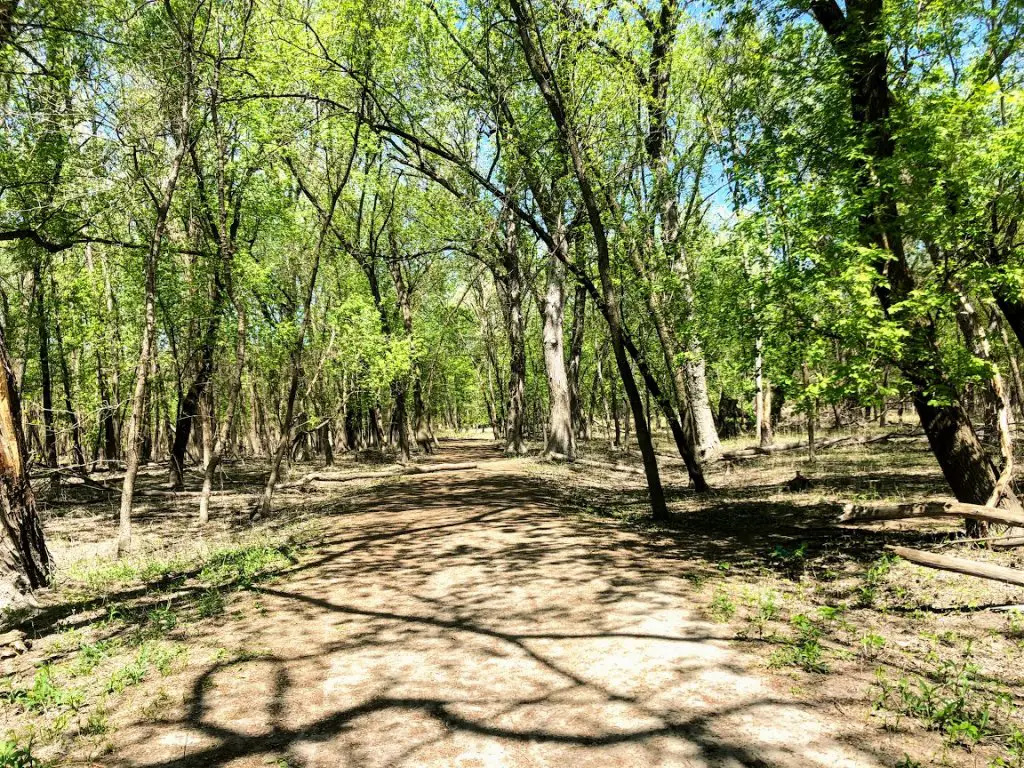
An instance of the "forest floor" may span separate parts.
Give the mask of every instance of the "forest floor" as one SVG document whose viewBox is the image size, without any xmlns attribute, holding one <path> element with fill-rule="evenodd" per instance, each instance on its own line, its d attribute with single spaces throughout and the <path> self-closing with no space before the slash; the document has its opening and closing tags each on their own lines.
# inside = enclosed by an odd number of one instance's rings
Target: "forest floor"
<svg viewBox="0 0 1024 768">
<path fill-rule="evenodd" d="M 41 608 L 21 625 L 33 641 L 30 651 L 0 662 L 1 765 L 19 766 L 20 749 L 58 765 L 145 766 L 879 766 L 1024 764 L 1024 614 L 992 607 L 1024 602 L 1020 589 L 921 568 L 887 556 L 886 543 L 966 552 L 970 557 L 1021 566 L 1022 554 L 948 545 L 951 525 L 919 522 L 838 528 L 834 501 L 941 494 L 942 481 L 923 441 L 830 449 L 808 466 L 803 450 L 712 466 L 713 494 L 695 495 L 678 469 L 665 469 L 674 521 L 661 527 L 648 524 L 642 475 L 506 457 L 492 441 L 460 439 L 420 463 L 472 462 L 475 469 L 374 478 L 365 461 L 343 456 L 335 469 L 359 479 L 281 489 L 273 519 L 250 525 L 246 513 L 264 468 L 255 464 L 229 464 L 206 529 L 194 526 L 196 475 L 185 493 L 162 492 L 166 468 L 146 470 L 137 522 L 136 552 L 120 562 L 111 557 L 117 499 L 87 499 L 90 489 L 65 488 L 46 512 L 46 526 L 59 567 L 56 586 L 41 596 Z M 810 489 L 792 493 L 784 485 L 798 470 L 815 481 Z M 590 458 L 610 459 L 594 442 L 586 449 Z"/>
</svg>

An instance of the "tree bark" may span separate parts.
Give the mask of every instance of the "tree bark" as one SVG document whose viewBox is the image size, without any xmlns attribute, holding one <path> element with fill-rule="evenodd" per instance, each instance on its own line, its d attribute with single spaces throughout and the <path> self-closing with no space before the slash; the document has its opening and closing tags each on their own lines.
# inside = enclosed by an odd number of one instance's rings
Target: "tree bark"
<svg viewBox="0 0 1024 768">
<path fill-rule="evenodd" d="M 119 557 L 127 552 L 131 542 L 132 529 L 131 522 L 135 482 L 140 464 L 143 448 L 147 385 L 153 360 L 156 323 L 156 286 L 157 268 L 171 205 L 187 147 L 188 137 L 181 136 L 169 172 L 162 185 L 156 207 L 156 216 L 145 260 L 145 292 L 143 332 L 136 372 L 136 379 L 130 416 L 128 421 L 126 463 L 120 503 L 117 553 Z M 187 116 L 188 109 L 187 105 L 183 110 Z"/>
<path fill-rule="evenodd" d="M 938 554 L 902 547 L 891 547 L 893 553 L 906 560 L 924 566 L 1021 586 L 1024 586 L 1024 571 L 1017 569 L 945 555 Z"/>
<path fill-rule="evenodd" d="M 573 429 L 570 384 L 565 364 L 564 345 L 564 279 L 563 270 L 557 257 L 550 255 L 548 259 L 546 289 L 542 305 L 543 322 L 542 335 L 545 368 L 549 393 L 549 414 L 546 444 L 544 453 L 549 456 L 556 455 L 574 461 L 576 452 L 575 433 Z"/>
<path fill-rule="evenodd" d="M 213 371 L 217 329 L 219 325 L 217 318 L 222 310 L 218 303 L 210 309 L 211 315 L 203 338 L 199 368 L 195 378 L 180 403 L 175 422 L 174 439 L 170 453 L 170 484 L 173 489 L 180 489 L 184 487 L 184 470 L 187 450 L 192 434 L 193 425 L 198 416 L 200 403 L 211 379 Z"/>
<path fill-rule="evenodd" d="M 610 340 L 618 369 L 634 418 L 637 438 L 644 464 L 653 516 L 657 520 L 668 519 L 668 513 L 658 465 L 639 390 L 633 377 L 623 341 L 623 329 L 618 294 L 613 281 L 609 246 L 604 222 L 576 131 L 563 104 L 553 71 L 544 53 L 535 43 L 532 36 L 530 18 L 520 0 L 509 0 L 528 66 L 572 161 L 572 166 L 596 246 L 598 267 L 607 314 Z"/>
<path fill-rule="evenodd" d="M 886 279 L 875 289 L 883 310 L 888 314 L 890 307 L 908 298 L 916 285 L 905 256 L 899 211 L 894 191 L 898 186 L 891 177 L 895 146 L 890 127 L 890 102 L 882 0 L 847 0 L 845 12 L 835 0 L 811 0 L 811 12 L 823 28 L 846 73 L 850 92 L 852 116 L 864 139 L 864 159 L 859 161 L 859 186 L 866 200 L 859 221 L 863 242 L 875 248 L 880 254 L 874 266 Z M 915 317 L 908 320 L 907 354 L 902 364 L 903 373 L 913 387 L 912 398 L 941 469 L 959 501 L 985 505 L 998 489 L 997 476 L 951 383 L 941 369 L 934 325 L 928 317 Z M 1001 507 L 1019 508 L 1019 501 L 1009 492 L 1003 496 Z"/>
<path fill-rule="evenodd" d="M 1024 412 L 1024 380 L 1021 375 L 1019 364 L 1006 332 L 1004 324 L 1000 321 L 998 313 L 993 312 L 991 316 L 992 323 L 999 332 L 1008 361 L 1014 387 L 1017 409 L 1018 413 Z"/>
<path fill-rule="evenodd" d="M 20 402 L 14 374 L 3 333 L 0 328 L 0 612 L 21 604 L 32 590 L 45 586 L 49 581 L 52 565 L 35 505 L 34 497 L 26 469 L 26 451 L 21 422 Z"/>
<path fill-rule="evenodd" d="M 501 253 L 503 272 L 500 284 L 503 289 L 503 308 L 510 352 L 505 438 L 505 453 L 511 455 L 525 454 L 527 450 L 524 434 L 526 410 L 525 395 L 526 361 L 525 338 L 525 321 L 523 311 L 523 277 L 519 260 L 516 221 L 511 215 L 505 215 L 506 232 Z"/>
<path fill-rule="evenodd" d="M 585 286 L 577 284 L 574 295 L 572 319 L 571 323 L 568 374 L 569 395 L 571 419 L 577 438 L 588 437 L 587 431 L 587 421 L 584 417 L 581 393 L 581 376 L 582 356 L 585 333 L 586 317 L 586 298 L 587 294 Z"/>
</svg>

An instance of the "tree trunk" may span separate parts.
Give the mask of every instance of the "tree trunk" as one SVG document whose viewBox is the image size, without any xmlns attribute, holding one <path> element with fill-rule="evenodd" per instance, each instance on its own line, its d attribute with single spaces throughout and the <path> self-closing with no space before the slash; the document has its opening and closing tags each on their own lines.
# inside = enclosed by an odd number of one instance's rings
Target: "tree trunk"
<svg viewBox="0 0 1024 768">
<path fill-rule="evenodd" d="M 242 378 L 245 364 L 247 321 L 245 307 L 239 302 L 237 306 L 238 315 L 235 357 L 235 367 L 228 395 L 228 405 L 205 466 L 204 481 L 200 498 L 199 515 L 199 524 L 204 525 L 209 521 L 209 501 L 216 472 L 222 460 L 226 448 L 231 427 L 241 395 Z"/>
<path fill-rule="evenodd" d="M 131 541 L 131 519 L 135 482 L 140 464 L 143 448 L 147 385 L 154 354 L 156 319 L 156 288 L 157 268 L 170 209 L 187 146 L 186 140 L 181 137 L 170 170 L 162 186 L 159 202 L 156 209 L 156 219 L 145 259 L 145 286 L 144 323 L 131 410 L 128 425 L 126 463 L 120 503 L 117 553 L 119 557 L 128 551 Z"/>
<path fill-rule="evenodd" d="M 1008 360 L 1018 413 L 1024 412 L 1024 384 L 1017 359 L 1005 329 L 1005 325 L 1000 320 L 998 312 L 992 312 L 990 316 L 992 326 L 999 331 L 1000 336 Z M 1012 421 L 1017 421 L 1015 416 Z"/>
<path fill-rule="evenodd" d="M 183 489 L 184 472 L 186 453 L 192 434 L 193 424 L 198 415 L 200 402 L 209 384 L 213 370 L 217 328 L 219 324 L 216 320 L 219 316 L 221 309 L 218 301 L 216 306 L 211 308 L 211 317 L 203 339 L 199 369 L 185 396 L 180 402 L 175 422 L 174 439 L 170 453 L 170 486 L 175 489 Z"/>
<path fill-rule="evenodd" d="M 816 411 L 815 402 L 812 398 L 807 397 L 806 417 L 807 421 L 808 449 L 808 461 L 813 462 L 815 459 L 815 423 Z M 804 362 L 802 365 L 802 375 L 805 392 L 810 388 L 810 376 L 808 363 Z"/>
<path fill-rule="evenodd" d="M 845 13 L 835 0 L 812 0 L 811 11 L 826 33 L 846 73 L 850 90 L 852 118 L 861 130 L 866 158 L 858 161 L 859 185 L 865 199 L 860 219 L 861 236 L 865 244 L 876 248 L 881 253 L 874 266 L 886 279 L 875 289 L 882 307 L 887 314 L 892 306 L 909 298 L 916 285 L 905 256 L 899 211 L 894 191 L 898 186 L 890 177 L 896 147 L 890 128 L 890 102 L 882 0 L 848 0 Z M 934 325 L 928 316 L 908 319 L 907 355 L 901 368 L 913 387 L 912 397 L 933 452 L 958 501 L 982 504 L 993 502 L 1002 494 L 1001 507 L 1018 508 L 1020 503 L 1012 493 L 1000 494 L 997 476 L 960 401 L 951 398 L 949 403 L 936 403 L 932 392 L 956 392 L 942 370 Z"/>
<path fill-rule="evenodd" d="M 14 374 L 3 333 L 0 328 L 0 613 L 20 605 L 31 591 L 48 584 L 52 565 L 43 534 L 26 468 L 24 435 L 22 430 L 20 403 Z"/>
<path fill-rule="evenodd" d="M 59 313 L 55 308 L 53 316 L 55 338 L 64 394 L 66 415 L 71 424 L 72 447 L 74 464 L 81 473 L 85 471 L 86 460 L 82 444 L 80 419 L 74 407 L 71 379 L 63 342 L 63 336 Z M 55 294 L 55 283 L 51 281 L 51 290 Z"/>
<path fill-rule="evenodd" d="M 503 306 L 510 351 L 510 362 L 506 413 L 505 454 L 520 455 L 526 453 L 527 449 L 524 435 L 526 411 L 525 395 L 526 361 L 525 338 L 525 323 L 523 311 L 523 278 L 518 256 L 517 230 L 515 219 L 510 214 L 506 218 L 506 235 L 501 255 L 504 269 L 504 297 Z"/>
<path fill-rule="evenodd" d="M 772 389 L 770 383 L 762 377 L 761 398 L 761 427 L 759 435 L 759 443 L 760 447 L 765 448 L 771 446 L 774 438 L 772 420 L 773 415 L 772 400 Z"/>
<path fill-rule="evenodd" d="M 37 260 L 33 267 L 36 290 L 36 328 L 38 335 L 38 347 L 42 394 L 42 410 L 44 426 L 44 464 L 49 467 L 58 467 L 57 441 L 54 420 L 51 370 L 49 352 L 49 334 L 46 303 L 46 298 L 40 264 Z"/>
<path fill-rule="evenodd" d="M 544 361 L 549 393 L 549 415 L 544 455 L 565 457 L 571 461 L 575 458 L 575 433 L 573 429 L 569 379 L 566 370 L 563 344 L 564 334 L 564 279 L 561 263 L 553 254 L 548 257 L 546 290 L 542 305 L 543 324 L 542 333 Z"/>
<path fill-rule="evenodd" d="M 570 337 L 570 344 L 568 370 L 569 394 L 571 419 L 577 437 L 587 437 L 587 421 L 584 417 L 581 394 L 581 376 L 582 356 L 585 331 L 586 298 L 587 294 L 585 286 L 578 284 L 575 289 Z"/>
</svg>

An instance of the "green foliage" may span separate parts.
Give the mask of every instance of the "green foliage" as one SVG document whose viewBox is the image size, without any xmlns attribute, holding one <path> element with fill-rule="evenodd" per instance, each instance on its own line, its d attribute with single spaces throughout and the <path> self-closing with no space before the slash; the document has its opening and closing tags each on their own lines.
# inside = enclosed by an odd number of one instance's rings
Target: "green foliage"
<svg viewBox="0 0 1024 768">
<path fill-rule="evenodd" d="M 31 744 L 24 745 L 10 737 L 0 739 L 0 768 L 42 768 L 43 763 L 32 755 Z"/>
<path fill-rule="evenodd" d="M 824 658 L 824 651 L 820 641 L 822 633 L 820 627 L 812 620 L 801 613 L 792 617 L 790 621 L 796 632 L 796 636 L 782 647 L 773 652 L 770 662 L 772 667 L 795 666 L 807 672 L 818 673 L 825 673 L 829 671 L 829 667 Z"/>
<path fill-rule="evenodd" d="M 225 548 L 212 553 L 198 575 L 200 581 L 212 587 L 228 586 L 246 588 L 261 580 L 266 579 L 275 572 L 296 562 L 292 547 L 288 545 L 272 546 L 268 544 L 258 544 L 252 546 L 237 548 Z"/>
<path fill-rule="evenodd" d="M 889 573 L 895 559 L 887 554 L 883 554 L 870 566 L 865 574 L 863 584 L 858 588 L 857 595 L 859 604 L 866 607 L 873 605 L 877 597 L 877 591 Z"/>
<path fill-rule="evenodd" d="M 716 621 L 725 622 L 729 621 L 735 614 L 737 609 L 735 603 L 727 592 L 721 588 L 717 588 L 714 593 L 711 605 L 711 613 Z"/>
<path fill-rule="evenodd" d="M 930 677 L 909 678 L 902 676 L 892 681 L 882 669 L 877 671 L 874 687 L 874 709 L 894 713 L 897 717 L 908 716 L 918 719 L 927 727 L 941 732 L 949 744 L 975 745 L 982 739 L 999 733 L 996 721 L 1000 714 L 1004 717 L 1012 711 L 1012 699 L 1003 691 L 978 680 L 978 669 L 971 662 L 943 660 L 939 662 Z"/>
<path fill-rule="evenodd" d="M 7 689 L 0 692 L 2 698 L 28 712 L 40 713 L 66 710 L 77 711 L 83 704 L 83 694 L 80 689 L 65 687 L 56 678 L 53 668 L 49 664 L 45 664 L 36 671 L 30 686 L 22 687 L 11 679 L 7 680 Z"/>
</svg>

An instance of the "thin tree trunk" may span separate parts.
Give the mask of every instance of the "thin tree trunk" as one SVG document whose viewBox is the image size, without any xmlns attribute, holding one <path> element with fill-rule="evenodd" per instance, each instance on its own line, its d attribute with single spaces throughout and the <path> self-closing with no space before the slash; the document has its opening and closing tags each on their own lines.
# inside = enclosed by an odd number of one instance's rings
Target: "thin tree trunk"
<svg viewBox="0 0 1024 768">
<path fill-rule="evenodd" d="M 170 209 L 180 173 L 181 165 L 187 150 L 187 138 L 179 137 L 179 144 L 167 176 L 162 185 L 159 202 L 156 209 L 156 219 L 145 259 L 145 286 L 144 323 L 131 410 L 128 425 L 126 463 L 120 504 L 117 552 L 119 557 L 128 551 L 131 541 L 132 529 L 131 520 L 135 482 L 140 464 L 143 448 L 147 385 L 154 354 L 156 319 L 156 286 L 157 268 Z"/>
<path fill-rule="evenodd" d="M 814 399 L 807 396 L 807 406 L 806 410 L 808 442 L 808 461 L 813 462 L 815 459 L 815 429 L 816 405 Z M 810 376 L 808 363 L 804 362 L 802 366 L 802 374 L 805 391 L 809 390 L 810 384 Z"/>
<path fill-rule="evenodd" d="M 36 290 L 36 328 L 38 336 L 38 347 L 42 395 L 42 410 L 44 426 L 44 464 L 49 467 L 58 467 L 58 457 L 56 433 L 54 418 L 51 369 L 49 351 L 49 334 L 45 291 L 39 261 L 33 265 Z"/>
<path fill-rule="evenodd" d="M 577 284 L 574 296 L 570 338 L 568 373 L 570 409 L 572 423 L 577 437 L 587 437 L 587 421 L 584 417 L 581 393 L 581 376 L 582 356 L 585 333 L 586 298 L 587 294 L 585 286 Z"/>
<path fill-rule="evenodd" d="M 759 441 L 760 447 L 765 448 L 771 446 L 774 440 L 772 421 L 773 412 L 772 407 L 772 389 L 770 383 L 762 377 L 761 398 L 761 427 L 759 435 Z"/>
<path fill-rule="evenodd" d="M 72 445 L 74 462 L 79 471 L 85 472 L 86 460 L 82 444 L 80 420 L 77 412 L 74 407 L 70 374 L 63 342 L 63 336 L 59 313 L 55 308 L 53 316 L 55 338 L 65 400 L 65 413 L 71 424 Z M 51 291 L 55 292 L 55 285 L 51 280 Z"/>
<path fill-rule="evenodd" d="M 228 396 L 227 409 L 219 428 L 217 436 L 205 466 L 204 481 L 200 498 L 199 513 L 199 524 L 204 525 L 209 521 L 209 501 L 216 472 L 222 460 L 228 441 L 228 437 L 241 394 L 242 378 L 245 365 L 247 321 L 245 307 L 238 301 L 237 306 L 238 317 L 236 343 L 236 361 Z"/>
</svg>

